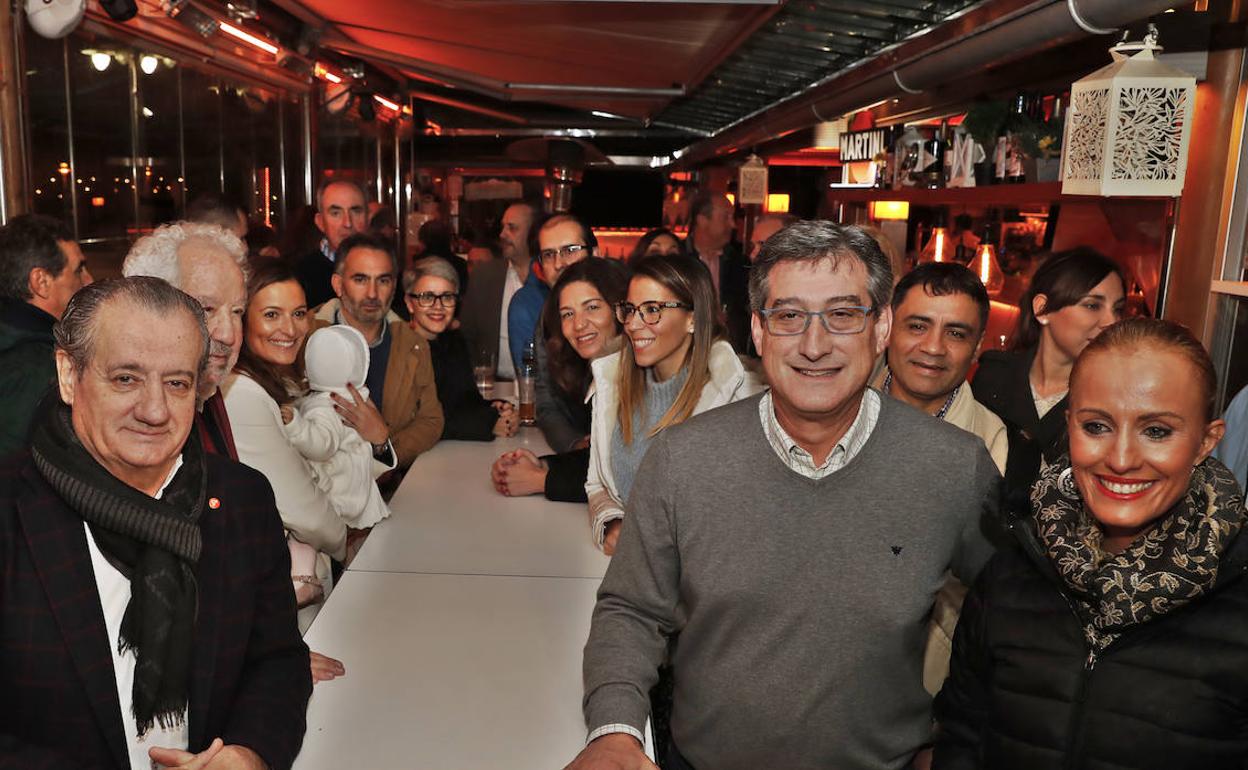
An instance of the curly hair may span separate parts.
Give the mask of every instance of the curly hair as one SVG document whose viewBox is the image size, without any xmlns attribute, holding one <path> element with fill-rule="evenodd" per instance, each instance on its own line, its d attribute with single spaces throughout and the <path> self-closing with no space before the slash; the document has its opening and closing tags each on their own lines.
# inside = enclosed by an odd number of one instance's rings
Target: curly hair
<svg viewBox="0 0 1248 770">
<path fill-rule="evenodd" d="M 217 225 L 180 221 L 162 225 L 149 234 L 138 239 L 131 248 L 122 266 L 122 275 L 127 276 L 150 276 L 164 279 L 175 287 L 181 287 L 181 276 L 179 251 L 186 242 L 193 240 L 204 240 L 221 249 L 239 266 L 246 282 L 251 274 L 245 243 L 234 234 Z"/>
</svg>

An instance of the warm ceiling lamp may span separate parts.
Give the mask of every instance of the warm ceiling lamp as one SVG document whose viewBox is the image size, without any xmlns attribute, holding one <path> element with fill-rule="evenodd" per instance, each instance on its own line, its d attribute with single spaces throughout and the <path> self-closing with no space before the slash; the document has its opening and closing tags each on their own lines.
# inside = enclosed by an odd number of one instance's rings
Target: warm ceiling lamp
<svg viewBox="0 0 1248 770">
<path fill-rule="evenodd" d="M 995 247 L 986 237 L 977 249 L 976 255 L 970 266 L 982 282 L 991 298 L 999 295 L 1004 285 L 1004 275 L 996 259 Z"/>
<path fill-rule="evenodd" d="M 396 103 L 386 98 L 379 95 L 374 95 L 374 100 L 381 105 L 393 111 L 398 112 L 400 111 L 400 106 Z"/>
<path fill-rule="evenodd" d="M 769 193 L 767 197 L 766 208 L 766 212 L 777 213 L 786 213 L 789 211 L 790 197 L 788 193 Z"/>
<path fill-rule="evenodd" d="M 878 221 L 904 221 L 909 219 L 909 201 L 871 201 L 869 205 L 871 219 Z"/>
<path fill-rule="evenodd" d="M 336 84 L 342 84 L 342 78 L 328 69 L 322 64 L 318 62 L 314 66 L 314 75 L 327 81 Z"/>
<path fill-rule="evenodd" d="M 272 55 L 276 56 L 279 51 L 277 46 L 264 39 L 254 35 L 240 28 L 226 22 L 219 22 L 219 27 L 222 32 L 236 38 Z"/>
<path fill-rule="evenodd" d="M 932 233 L 919 259 L 919 263 L 936 262 L 950 262 L 952 255 L 952 249 L 947 226 L 937 226 L 933 228 Z"/>
</svg>

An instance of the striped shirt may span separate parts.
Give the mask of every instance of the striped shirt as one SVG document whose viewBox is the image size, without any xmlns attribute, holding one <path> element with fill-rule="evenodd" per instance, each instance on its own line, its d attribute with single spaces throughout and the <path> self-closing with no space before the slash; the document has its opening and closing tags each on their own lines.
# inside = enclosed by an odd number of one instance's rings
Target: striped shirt
<svg viewBox="0 0 1248 770">
<path fill-rule="evenodd" d="M 841 469 L 855 457 L 869 438 L 878 421 L 880 410 L 880 395 L 874 390 L 868 387 L 864 392 L 856 418 L 822 464 L 816 464 L 811 454 L 797 444 L 780 425 L 775 415 L 771 392 L 766 392 L 759 402 L 759 413 L 765 435 L 780 459 L 792 470 L 810 479 L 821 479 Z"/>
</svg>

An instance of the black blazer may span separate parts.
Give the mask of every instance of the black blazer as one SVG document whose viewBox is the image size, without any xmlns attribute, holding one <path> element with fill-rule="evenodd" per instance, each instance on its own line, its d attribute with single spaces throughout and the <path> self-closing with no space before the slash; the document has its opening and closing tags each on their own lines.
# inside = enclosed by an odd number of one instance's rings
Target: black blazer
<svg viewBox="0 0 1248 770">
<path fill-rule="evenodd" d="M 294 265 L 294 271 L 301 286 L 304 290 L 308 308 L 314 308 L 335 297 L 331 280 L 334 273 L 334 263 L 324 256 L 319 247 L 313 251 L 300 257 Z"/>
<path fill-rule="evenodd" d="M 1065 397 L 1041 419 L 1037 413 L 1031 391 L 1029 374 L 1037 348 L 1017 352 L 987 351 L 982 354 L 972 385 L 974 398 L 1001 418 L 1006 427 L 1009 447 L 1004 487 L 1006 504 L 1009 510 L 1027 510 L 1030 488 L 1039 475 L 1042 458 L 1051 463 L 1068 450 L 1065 415 L 1068 401 Z"/>
<path fill-rule="evenodd" d="M 502 295 L 505 287 L 509 261 L 502 259 L 480 263 L 471 273 L 471 283 L 468 290 L 463 295 L 458 315 L 461 322 L 461 330 L 471 353 L 484 348 L 494 351 L 498 356 L 500 323 L 503 316 Z"/>
<path fill-rule="evenodd" d="M 126 770 L 130 767 L 103 612 L 98 596 L 82 518 L 67 507 L 38 472 L 25 451 L 0 463 L 0 693 L 0 767 L 24 770 L 76 768 Z M 298 635 L 287 545 L 269 484 L 258 472 L 219 456 L 206 456 L 208 496 L 220 500 L 219 509 L 206 508 L 201 521 L 203 548 L 196 570 L 198 601 L 188 713 L 189 751 L 202 752 L 215 737 L 251 748 L 274 770 L 289 769 L 299 751 L 305 730 L 305 708 L 312 689 L 308 649 Z"/>
<path fill-rule="evenodd" d="M 442 440 L 492 441 L 495 437 L 493 430 L 499 416 L 498 411 L 481 396 L 476 386 L 470 355 L 462 334 L 457 330 L 447 330 L 430 343 L 438 398 L 445 417 Z"/>
<path fill-rule="evenodd" d="M 719 260 L 719 297 L 730 344 L 738 354 L 746 353 L 750 343 L 750 315 L 748 293 L 748 287 L 750 264 L 736 243 L 729 243 L 724 247 Z M 695 257 L 700 257 L 690 241 L 689 246 L 690 254 Z"/>
</svg>

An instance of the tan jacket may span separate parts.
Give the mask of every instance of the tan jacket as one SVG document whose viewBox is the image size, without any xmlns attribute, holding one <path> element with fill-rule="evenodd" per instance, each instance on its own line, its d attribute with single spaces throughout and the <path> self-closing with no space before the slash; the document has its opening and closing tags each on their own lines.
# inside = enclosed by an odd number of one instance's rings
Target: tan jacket
<svg viewBox="0 0 1248 770">
<path fill-rule="evenodd" d="M 939 690 L 948 674 L 953 637 L 967 589 L 961 582 L 949 576 L 935 598 L 925 652 L 923 676 L 925 688 L 934 696 Z M 1004 473 L 1008 451 L 1008 441 L 1005 427 L 1002 420 L 975 399 L 969 383 L 963 383 L 944 417 L 945 421 L 981 438 L 999 471 Z M 871 382 L 874 387 L 881 388 L 888 373 L 887 367 L 882 367 Z"/>
<path fill-rule="evenodd" d="M 388 333 L 392 335 L 389 358 L 385 374 L 383 400 L 381 412 L 390 430 L 390 440 L 396 454 L 398 468 L 406 468 L 422 453 L 438 442 L 443 430 L 444 418 L 437 396 L 431 353 L 428 343 L 395 314 L 387 315 Z M 340 303 L 336 298 L 317 308 L 312 325 L 312 331 L 332 324 Z"/>
</svg>

